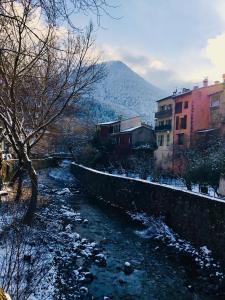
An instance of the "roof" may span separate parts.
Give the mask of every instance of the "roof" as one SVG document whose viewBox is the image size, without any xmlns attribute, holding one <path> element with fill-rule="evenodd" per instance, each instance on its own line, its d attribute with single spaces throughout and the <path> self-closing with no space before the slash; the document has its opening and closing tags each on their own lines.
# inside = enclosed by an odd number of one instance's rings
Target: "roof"
<svg viewBox="0 0 225 300">
<path fill-rule="evenodd" d="M 113 133 L 113 135 L 117 135 L 122 134 L 130 133 L 138 129 L 143 127 L 147 129 L 152 130 L 152 128 L 150 126 L 142 124 L 142 125 L 130 128 L 127 129 L 116 133 Z"/>
<path fill-rule="evenodd" d="M 177 94 L 172 95 L 173 100 L 174 98 L 183 97 L 184 96 L 192 93 L 192 90 L 188 91 L 183 93 Z"/>
<path fill-rule="evenodd" d="M 111 125 L 124 121 L 130 120 L 131 119 L 140 118 L 140 116 L 135 116 L 131 117 L 128 117 L 130 118 L 116 120 L 105 122 L 98 123 L 97 125 L 104 125 L 102 126 L 107 125 Z"/>
<path fill-rule="evenodd" d="M 173 94 L 164 98 L 158 100 L 155 102 L 158 102 L 169 99 L 173 99 L 179 97 L 192 93 L 192 90 L 188 90 L 188 91 L 175 94 Z"/>
<path fill-rule="evenodd" d="M 123 133 L 128 132 L 130 132 L 142 127 L 142 125 L 140 125 L 138 126 L 126 129 L 120 132 L 122 133 L 125 132 Z"/>
<path fill-rule="evenodd" d="M 172 98 L 172 95 L 165 97 L 156 101 L 157 102 L 158 102 Z"/>
<path fill-rule="evenodd" d="M 113 120 L 115 121 L 111 121 L 100 123 L 96 124 L 98 125 L 110 125 L 115 124 L 120 122 L 120 120 Z"/>
<path fill-rule="evenodd" d="M 215 86 L 220 86 L 222 87 L 221 91 L 216 92 L 211 94 L 209 94 L 209 96 L 214 94 L 222 92 L 224 89 L 225 84 L 224 82 L 220 82 L 220 83 L 213 84 L 206 86 L 199 87 L 196 89 L 191 90 L 190 88 L 190 90 L 186 92 L 182 92 L 177 94 L 173 94 L 158 100 L 155 102 L 159 102 L 170 98 L 175 98 L 186 95 L 192 93 L 192 91 L 203 89 Z"/>
</svg>

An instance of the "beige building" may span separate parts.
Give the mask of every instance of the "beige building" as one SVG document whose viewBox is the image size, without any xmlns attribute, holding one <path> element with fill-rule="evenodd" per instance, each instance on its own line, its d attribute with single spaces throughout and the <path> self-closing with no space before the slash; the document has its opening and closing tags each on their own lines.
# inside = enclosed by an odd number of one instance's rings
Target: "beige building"
<svg viewBox="0 0 225 300">
<path fill-rule="evenodd" d="M 224 127 L 223 129 L 225 122 L 225 91 L 223 87 L 222 86 L 221 90 L 215 93 L 209 95 L 210 99 L 210 107 L 209 124 L 210 128 L 218 128 L 222 129 L 222 133 L 224 133 Z"/>
<path fill-rule="evenodd" d="M 156 139 L 158 148 L 154 153 L 155 162 L 157 169 L 159 169 L 167 171 L 171 171 L 173 166 L 172 167 L 173 155 L 173 117 L 174 101 L 171 95 L 170 96 L 157 101 L 158 107 L 155 117 L 156 118 L 155 129 Z"/>
</svg>

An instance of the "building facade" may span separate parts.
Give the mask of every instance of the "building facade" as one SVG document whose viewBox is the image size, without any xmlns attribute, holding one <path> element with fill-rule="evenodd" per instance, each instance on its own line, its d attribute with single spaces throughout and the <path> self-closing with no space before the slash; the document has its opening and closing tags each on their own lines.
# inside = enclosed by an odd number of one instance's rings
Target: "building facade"
<svg viewBox="0 0 225 300">
<path fill-rule="evenodd" d="M 96 130 L 101 142 L 105 143 L 109 141 L 114 145 L 115 152 L 118 154 L 127 154 L 131 153 L 134 148 L 141 146 L 147 145 L 153 149 L 155 148 L 155 137 L 154 132 L 151 126 L 142 123 L 140 116 L 131 118 L 118 120 L 110 122 L 100 123 L 96 125 Z"/>
<path fill-rule="evenodd" d="M 156 120 L 155 131 L 157 146 L 158 147 L 154 153 L 155 163 L 157 168 L 162 170 L 171 171 L 172 169 L 173 142 L 173 121 L 174 101 L 171 95 L 158 101 L 157 102 L 158 106 L 158 110 L 155 115 Z"/>
<path fill-rule="evenodd" d="M 201 142 L 204 146 L 205 141 L 209 141 L 212 137 L 216 138 L 225 134 L 225 75 L 223 75 L 223 83 L 217 82 L 211 85 L 208 85 L 208 79 L 204 79 L 202 87 L 195 86 L 192 90 L 184 89 L 180 92 L 174 92 L 171 96 L 162 99 L 158 101 L 158 110 L 155 115 L 156 119 L 156 124 L 155 129 L 158 148 L 155 152 L 156 168 L 182 174 L 186 166 L 186 157 L 187 149 L 198 146 Z M 169 139 L 169 133 L 173 137 Z M 167 113 L 167 107 L 169 108 Z"/>
<path fill-rule="evenodd" d="M 141 119 L 139 116 L 135 116 L 135 117 L 124 119 L 120 119 L 112 121 L 100 123 L 99 122 L 96 126 L 96 130 L 98 134 L 101 141 L 104 142 L 105 142 L 110 139 L 112 134 L 116 133 L 132 128 L 136 127 L 141 126 Z"/>
<path fill-rule="evenodd" d="M 122 154 L 132 153 L 132 151 L 138 148 L 147 148 L 153 151 L 155 147 L 155 138 L 153 128 L 145 124 L 141 124 L 140 126 L 130 128 L 117 133 L 112 134 L 114 141 L 115 145 L 115 149 L 117 153 Z"/>
</svg>

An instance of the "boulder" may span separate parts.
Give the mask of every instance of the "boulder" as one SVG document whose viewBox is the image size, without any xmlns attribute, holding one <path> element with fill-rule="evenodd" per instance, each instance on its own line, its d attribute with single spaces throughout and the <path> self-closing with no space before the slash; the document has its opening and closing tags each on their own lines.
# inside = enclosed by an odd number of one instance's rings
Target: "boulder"
<svg viewBox="0 0 225 300">
<path fill-rule="evenodd" d="M 134 269 L 130 263 L 129 262 L 125 262 L 123 270 L 126 275 L 130 275 L 134 270 Z"/>
</svg>

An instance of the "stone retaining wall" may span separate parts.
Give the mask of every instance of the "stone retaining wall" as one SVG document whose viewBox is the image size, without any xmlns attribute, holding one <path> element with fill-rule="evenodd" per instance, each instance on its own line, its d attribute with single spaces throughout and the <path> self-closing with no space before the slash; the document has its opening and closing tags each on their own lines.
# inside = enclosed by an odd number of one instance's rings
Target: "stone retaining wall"
<svg viewBox="0 0 225 300">
<path fill-rule="evenodd" d="M 225 263 L 225 202 L 220 200 L 171 187 L 145 181 L 113 175 L 91 169 L 72 163 L 71 168 L 72 172 L 81 183 L 88 189 L 91 194 L 101 196 L 104 201 L 108 201 L 113 205 L 119 206 L 122 210 L 143 211 L 155 216 L 163 216 L 166 224 L 171 227 L 174 231 L 178 233 L 184 238 L 190 241 L 197 246 L 206 246 L 213 251 L 215 256 Z"/>
<path fill-rule="evenodd" d="M 16 159 L 13 159 L 9 160 L 5 160 L 3 161 L 2 166 L 1 175 L 4 182 L 7 182 L 14 173 L 15 170 L 17 166 L 18 160 Z M 34 166 L 36 170 L 42 169 L 50 167 L 53 167 L 57 165 L 57 163 L 56 159 L 52 158 L 49 158 L 45 159 L 33 159 L 32 161 Z"/>
</svg>

